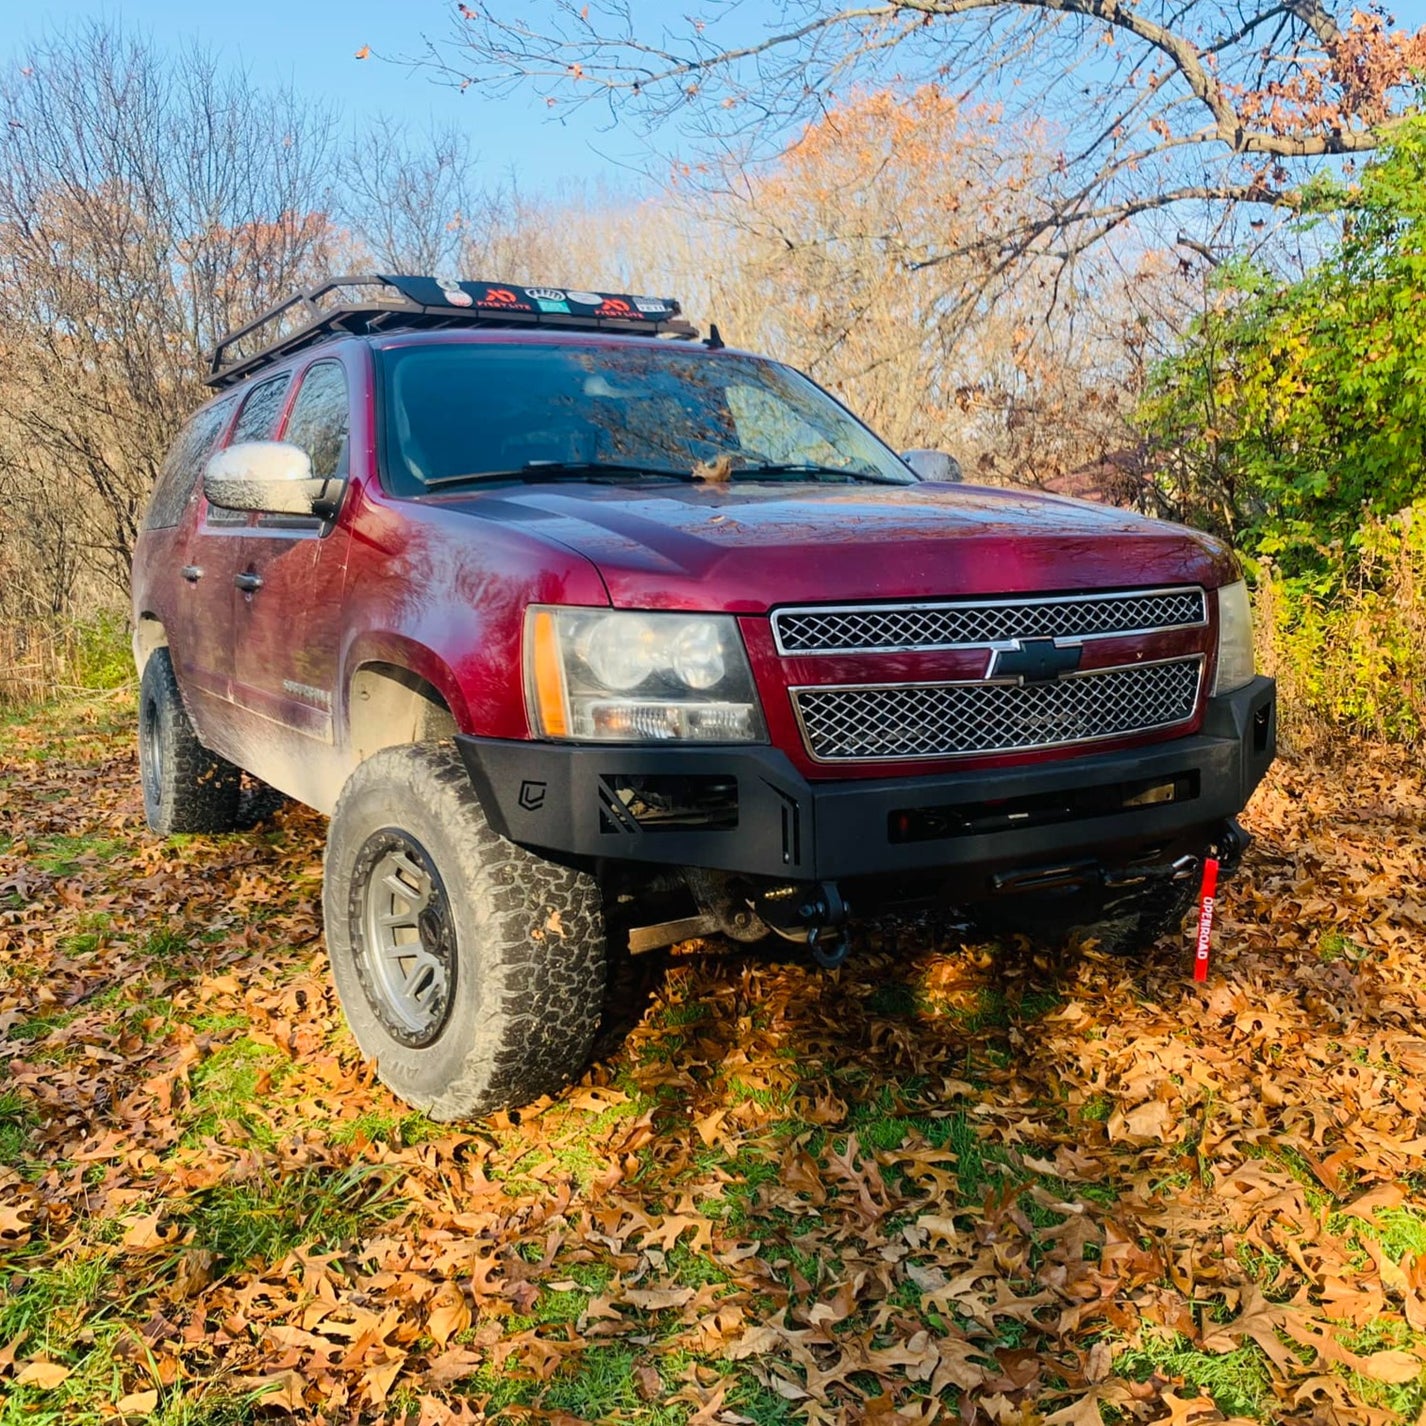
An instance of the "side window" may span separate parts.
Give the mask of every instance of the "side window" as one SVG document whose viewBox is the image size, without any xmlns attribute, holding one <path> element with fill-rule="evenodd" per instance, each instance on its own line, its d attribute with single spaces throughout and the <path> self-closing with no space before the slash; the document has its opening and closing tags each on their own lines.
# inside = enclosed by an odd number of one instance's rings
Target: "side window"
<svg viewBox="0 0 1426 1426">
<path fill-rule="evenodd" d="M 312 367 L 305 376 L 291 411 L 283 438 L 306 451 L 311 459 L 314 477 L 326 479 L 346 475 L 348 423 L 348 390 L 345 372 L 339 363 L 323 362 Z"/>
<path fill-rule="evenodd" d="M 210 450 L 232 412 L 233 400 L 229 399 L 199 410 L 184 426 L 175 440 L 157 478 L 145 515 L 144 524 L 145 529 L 171 528 L 179 524 Z"/>
<path fill-rule="evenodd" d="M 270 439 L 290 381 L 286 374 L 258 385 L 248 393 L 232 436 L 232 442 Z"/>
<path fill-rule="evenodd" d="M 270 439 L 290 382 L 290 376 L 284 375 L 256 385 L 247 394 L 231 437 L 231 443 L 249 440 Z M 248 523 L 248 512 L 209 506 L 206 519 L 207 525 L 219 527 L 242 526 Z"/>
<path fill-rule="evenodd" d="M 282 439 L 305 450 L 310 457 L 314 477 L 325 479 L 344 476 L 347 472 L 348 390 L 345 371 L 338 362 L 321 362 L 308 369 L 303 378 L 289 415 Z M 260 526 L 319 530 L 323 523 L 320 519 L 260 513 L 258 520 Z"/>
</svg>

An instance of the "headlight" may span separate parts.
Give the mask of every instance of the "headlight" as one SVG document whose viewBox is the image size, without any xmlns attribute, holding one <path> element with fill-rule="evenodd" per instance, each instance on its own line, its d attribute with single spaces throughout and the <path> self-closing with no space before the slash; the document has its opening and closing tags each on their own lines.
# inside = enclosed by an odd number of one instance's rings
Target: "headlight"
<svg viewBox="0 0 1426 1426">
<path fill-rule="evenodd" d="M 1218 590 L 1219 627 L 1216 675 L 1212 691 L 1213 697 L 1225 694 L 1245 685 L 1254 677 L 1255 669 L 1250 603 L 1246 583 L 1241 580 Z"/>
<path fill-rule="evenodd" d="M 596 741 L 635 742 L 668 741 L 747 742 L 764 740 L 766 734 L 744 648 L 733 616 L 533 607 L 527 613 L 525 647 L 528 693 L 533 725 L 543 736 Z"/>
</svg>

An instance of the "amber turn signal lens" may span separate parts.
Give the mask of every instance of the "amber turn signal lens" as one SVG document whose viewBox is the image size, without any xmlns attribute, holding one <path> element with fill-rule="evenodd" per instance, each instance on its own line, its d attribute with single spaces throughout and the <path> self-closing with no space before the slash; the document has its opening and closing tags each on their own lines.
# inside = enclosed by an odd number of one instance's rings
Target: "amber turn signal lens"
<svg viewBox="0 0 1426 1426">
<path fill-rule="evenodd" d="M 534 681 L 537 706 L 541 730 L 546 736 L 563 737 L 568 735 L 569 728 L 563 666 L 558 645 L 558 637 L 553 614 L 545 610 L 534 614 L 532 632 Z"/>
</svg>

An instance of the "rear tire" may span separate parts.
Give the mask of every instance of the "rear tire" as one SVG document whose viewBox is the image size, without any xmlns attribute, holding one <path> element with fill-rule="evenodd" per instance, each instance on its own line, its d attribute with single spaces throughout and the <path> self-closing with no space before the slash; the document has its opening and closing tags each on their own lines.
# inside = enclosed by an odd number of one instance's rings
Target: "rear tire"
<svg viewBox="0 0 1426 1426">
<path fill-rule="evenodd" d="M 387 747 L 363 762 L 350 777 L 333 812 L 325 857 L 324 904 L 327 942 L 336 986 L 353 1035 L 387 1087 L 435 1120 L 455 1120 L 520 1105 L 561 1088 L 583 1069 L 600 1020 L 605 976 L 605 939 L 601 892 L 593 876 L 549 861 L 508 841 L 491 829 L 452 743 Z"/>
<path fill-rule="evenodd" d="M 147 658 L 139 694 L 139 759 L 146 820 L 152 830 L 164 836 L 180 833 L 226 833 L 235 829 L 238 817 L 241 773 L 236 766 L 201 745 L 184 706 L 167 648 L 158 648 Z"/>
</svg>

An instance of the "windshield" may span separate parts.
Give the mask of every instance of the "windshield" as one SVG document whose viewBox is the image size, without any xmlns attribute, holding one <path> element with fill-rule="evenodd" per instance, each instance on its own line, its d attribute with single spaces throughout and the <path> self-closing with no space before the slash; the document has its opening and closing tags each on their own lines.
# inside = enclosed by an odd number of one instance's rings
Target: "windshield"
<svg viewBox="0 0 1426 1426">
<path fill-rule="evenodd" d="M 718 355 L 631 340 L 626 347 L 476 343 L 400 347 L 379 353 L 384 391 L 384 469 L 388 489 L 409 496 L 465 478 L 538 478 L 543 474 L 600 478 L 600 467 L 611 467 L 608 478 L 656 478 L 662 473 L 685 478 L 695 469 L 712 479 L 830 479 L 914 483 L 915 478 L 888 448 L 809 380 L 774 362 L 728 354 Z"/>
</svg>

